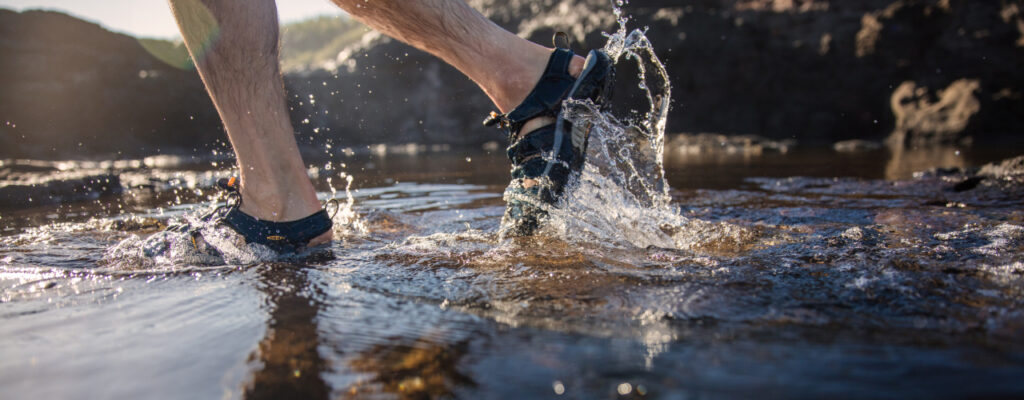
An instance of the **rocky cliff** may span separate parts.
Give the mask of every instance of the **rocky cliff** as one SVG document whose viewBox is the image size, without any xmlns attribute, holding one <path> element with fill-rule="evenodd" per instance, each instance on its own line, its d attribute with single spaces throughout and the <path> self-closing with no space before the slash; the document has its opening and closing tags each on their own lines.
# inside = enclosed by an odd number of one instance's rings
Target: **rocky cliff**
<svg viewBox="0 0 1024 400">
<path fill-rule="evenodd" d="M 826 144 L 849 139 L 889 139 L 896 146 L 962 142 L 973 139 L 983 142 L 1020 141 L 1016 137 L 1024 128 L 1024 6 L 1021 1 L 875 0 L 844 2 L 813 0 L 709 0 L 695 1 L 633 0 L 624 7 L 634 27 L 648 27 L 648 35 L 667 65 L 675 89 L 669 131 L 759 135 L 775 139 L 796 139 L 803 144 Z M 336 69 L 292 75 L 288 85 L 299 97 L 322 99 L 314 104 L 295 104 L 296 120 L 310 119 L 303 132 L 328 131 L 352 141 L 378 142 L 384 140 L 473 144 L 498 137 L 477 124 L 491 107 L 484 95 L 452 68 L 409 47 L 369 33 L 361 46 L 351 48 L 332 62 Z M 517 1 L 475 0 L 470 2 L 499 24 L 535 41 L 547 43 L 555 29 L 566 30 L 577 39 L 577 52 L 604 44 L 601 32 L 615 29 L 613 12 L 607 0 L 571 0 Z M 633 93 L 631 80 L 622 80 L 617 94 Z M 616 100 L 637 106 L 639 102 L 626 96 Z"/>
<path fill-rule="evenodd" d="M 669 131 L 756 135 L 774 139 L 795 139 L 802 144 L 828 144 L 845 139 L 889 139 L 897 146 L 958 142 L 972 138 L 977 142 L 1015 141 L 1024 128 L 1024 3 L 1020 0 L 866 0 L 851 2 L 812 0 L 632 0 L 624 8 L 634 27 L 648 27 L 648 35 L 667 66 L 674 86 Z M 137 153 L 209 147 L 222 138 L 214 112 L 194 72 L 172 67 L 152 56 L 133 38 L 103 31 L 100 27 L 50 12 L 0 13 L 0 133 L 0 156 L 65 157 L 78 151 Z M 292 73 L 285 77 L 300 143 L 317 145 L 329 140 L 337 145 L 416 142 L 475 146 L 501 137 L 497 132 L 480 126 L 481 119 L 492 108 L 484 95 L 460 73 L 424 53 L 371 32 L 336 57 L 320 63 L 330 68 Z M 535 41 L 548 43 L 554 30 L 567 30 L 574 38 L 577 52 L 604 44 L 601 32 L 616 28 L 609 0 L 470 0 L 472 4 L 501 25 Z M 621 80 L 617 101 L 626 107 L 638 104 L 628 79 Z M 629 76 L 629 66 L 619 76 Z"/>
</svg>

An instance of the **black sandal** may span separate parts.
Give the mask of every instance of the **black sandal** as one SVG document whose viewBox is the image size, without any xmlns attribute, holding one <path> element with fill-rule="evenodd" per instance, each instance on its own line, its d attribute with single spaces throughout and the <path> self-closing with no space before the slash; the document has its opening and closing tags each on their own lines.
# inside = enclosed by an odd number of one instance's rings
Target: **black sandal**
<svg viewBox="0 0 1024 400">
<path fill-rule="evenodd" d="M 295 221 L 279 222 L 261 220 L 240 211 L 242 199 L 239 190 L 239 180 L 233 177 L 229 179 L 220 179 L 216 185 L 228 192 L 228 199 L 226 204 L 199 218 L 203 224 L 221 223 L 235 231 L 248 243 L 254 243 L 266 246 L 280 255 L 295 253 L 304 249 L 311 240 L 331 230 L 333 225 L 332 219 L 325 208 L 307 217 Z M 167 227 L 168 231 L 188 234 L 192 246 L 196 252 L 217 256 L 221 256 L 217 250 L 202 242 L 201 228 L 188 224 Z M 170 249 L 170 241 L 155 236 L 153 242 L 145 244 L 145 253 L 150 256 L 164 253 Z M 328 204 L 334 203 L 333 199 Z"/>
<path fill-rule="evenodd" d="M 313 239 L 329 231 L 332 227 L 332 219 L 324 208 L 315 213 L 299 220 L 280 222 L 261 220 L 240 211 L 241 201 L 236 178 L 218 181 L 218 185 L 234 194 L 237 200 L 219 220 L 237 232 L 249 243 L 257 243 L 268 247 L 280 254 L 293 253 L 303 249 Z"/>
<path fill-rule="evenodd" d="M 592 50 L 588 55 L 579 78 L 572 77 L 569 72 L 570 63 L 574 56 L 568 45 L 568 35 L 559 31 L 554 38 L 555 48 L 540 80 L 523 102 L 509 113 L 503 114 L 492 112 L 484 122 L 484 126 L 495 126 L 507 130 L 509 143 L 507 154 L 512 162 L 512 181 L 506 191 L 507 209 L 502 221 L 502 236 L 530 236 L 542 225 L 547 215 L 545 207 L 554 206 L 560 200 L 571 177 L 578 176 L 584 164 L 591 126 L 575 126 L 561 115 L 562 104 L 567 99 L 588 100 L 604 108 L 611 93 L 611 86 L 614 80 L 614 68 L 611 58 L 602 50 Z M 555 122 L 525 134 L 519 134 L 524 124 L 531 119 L 548 116 L 555 118 Z M 536 180 L 537 184 L 527 188 L 522 184 L 525 179 Z"/>
</svg>

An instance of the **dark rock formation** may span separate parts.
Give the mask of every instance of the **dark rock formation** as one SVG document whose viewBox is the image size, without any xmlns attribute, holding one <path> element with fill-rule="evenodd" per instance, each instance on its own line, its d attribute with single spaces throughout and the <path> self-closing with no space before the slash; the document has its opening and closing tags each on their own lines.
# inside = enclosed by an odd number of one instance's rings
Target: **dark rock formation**
<svg viewBox="0 0 1024 400">
<path fill-rule="evenodd" d="M 1024 8 L 1020 0 L 868 0 L 853 2 L 814 0 L 633 0 L 624 7 L 633 27 L 648 27 L 648 35 L 668 69 L 674 88 L 668 131 L 756 135 L 770 139 L 794 139 L 806 145 L 827 145 L 850 138 L 879 141 L 896 131 L 893 143 L 919 145 L 975 139 L 976 143 L 1018 140 L 1024 128 Z M 157 150 L 205 148 L 222 139 L 217 118 L 194 72 L 170 67 L 147 53 L 135 40 L 62 15 L 40 12 L 0 12 L 0 156 L 80 157 L 89 152 L 152 154 Z M 301 143 L 318 147 L 327 141 L 339 146 L 410 142 L 476 146 L 502 138 L 498 132 L 479 126 L 483 116 L 493 108 L 483 93 L 457 71 L 428 55 L 372 32 L 330 62 L 332 69 L 289 74 L 286 78 L 292 115 Z M 499 24 L 537 42 L 548 43 L 555 28 L 570 32 L 578 51 L 603 45 L 602 32 L 616 29 L 610 0 L 474 0 L 470 2 Z M 621 115 L 641 106 L 629 66 L 621 67 L 616 101 Z"/>
<path fill-rule="evenodd" d="M 221 138 L 217 131 L 220 124 L 195 72 L 170 66 L 146 51 L 134 37 L 108 32 L 100 26 L 59 13 L 39 11 L 14 12 L 0 9 L 0 85 L 0 157 L 71 158 L 152 154 L 162 151 L 203 149 Z"/>
<path fill-rule="evenodd" d="M 954 142 L 972 136 L 982 142 L 1010 139 L 1024 128 L 1024 16 L 1017 1 L 976 2 L 961 0 L 875 0 L 855 2 L 831 2 L 816 0 L 751 0 L 681 1 L 633 0 L 623 10 L 633 16 L 632 27 L 649 27 L 648 34 L 668 68 L 675 89 L 669 131 L 751 134 L 777 139 L 794 138 L 805 144 L 816 145 L 851 139 L 880 140 L 895 131 L 901 136 L 892 142 L 916 145 Z M 476 144 L 499 137 L 479 127 L 478 120 L 492 108 L 484 95 L 459 73 L 435 59 L 399 43 L 379 37 L 338 56 L 337 69 L 290 76 L 296 119 L 311 121 L 298 127 L 306 140 L 317 137 L 312 128 L 351 143 L 406 141 Z M 568 30 L 577 40 L 577 50 L 600 46 L 605 41 L 600 32 L 616 29 L 609 0 L 494 1 L 478 0 L 470 2 L 499 24 L 535 41 L 547 43 L 554 28 Z M 643 104 L 630 96 L 632 81 L 619 84 L 617 102 L 636 109 Z M 311 93 L 317 101 L 314 107 L 304 101 Z"/>
</svg>

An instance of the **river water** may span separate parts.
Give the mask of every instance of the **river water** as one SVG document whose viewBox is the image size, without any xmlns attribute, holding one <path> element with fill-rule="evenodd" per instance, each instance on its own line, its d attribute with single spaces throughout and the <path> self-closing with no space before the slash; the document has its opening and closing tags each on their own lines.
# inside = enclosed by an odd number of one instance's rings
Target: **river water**
<svg viewBox="0 0 1024 400">
<path fill-rule="evenodd" d="M 231 171 L 186 166 L 139 170 L 146 175 L 172 176 L 166 189 L 144 187 L 95 201 L 9 210 L 0 215 L 6 233 L 0 238 L 0 385 L 3 398 L 279 398 L 288 395 L 354 398 L 556 398 L 560 394 L 573 398 L 890 397 L 979 397 L 1024 395 L 1024 312 L 1024 215 L 1019 186 L 983 185 L 963 193 L 948 190 L 957 180 L 933 175 L 887 179 L 886 152 L 842 157 L 821 149 L 781 154 L 669 157 L 665 167 L 673 206 L 677 207 L 679 246 L 639 246 L 590 235 L 503 241 L 497 237 L 507 165 L 499 154 L 459 153 L 349 157 L 346 167 L 354 173 L 352 218 L 336 215 L 338 240 L 328 248 L 296 260 L 223 265 L 148 262 L 130 257 L 112 261 L 111 249 L 159 230 L 159 222 L 202 210 L 213 179 Z M 324 197 L 346 198 L 342 184 L 333 195 L 322 173 L 316 180 Z M 960 159 L 972 164 L 972 153 L 965 151 Z"/>
<path fill-rule="evenodd" d="M 587 168 L 542 236 L 504 240 L 498 235 L 509 166 L 500 154 L 454 150 L 401 155 L 330 152 L 309 171 L 323 199 L 340 199 L 333 244 L 289 259 L 269 259 L 257 249 L 217 242 L 222 258 L 176 253 L 144 257 L 144 241 L 170 221 L 198 214 L 223 198 L 212 187 L 216 179 L 232 174 L 220 161 L 157 158 L 148 163 L 56 163 L 55 170 L 114 169 L 126 190 L 117 196 L 0 209 L 0 398 L 661 398 L 979 398 L 1024 396 L 1024 184 L 1018 179 L 991 178 L 965 186 L 966 174 L 928 168 L 976 166 L 1014 154 L 1014 149 L 946 149 L 843 155 L 829 149 L 747 150 L 692 153 L 663 143 L 668 82 L 659 82 L 656 59 L 646 59 L 644 39 L 620 30 L 608 43 L 615 56 L 638 58 L 648 76 L 638 86 L 651 102 L 651 110 L 626 124 L 581 104 L 569 105 L 569 119 L 596 124 Z"/>
</svg>

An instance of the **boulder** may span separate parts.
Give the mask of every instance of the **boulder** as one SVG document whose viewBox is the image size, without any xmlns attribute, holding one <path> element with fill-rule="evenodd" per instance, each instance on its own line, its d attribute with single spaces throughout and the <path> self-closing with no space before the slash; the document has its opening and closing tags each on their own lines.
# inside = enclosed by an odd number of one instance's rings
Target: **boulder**
<svg viewBox="0 0 1024 400">
<path fill-rule="evenodd" d="M 922 146 L 952 144 L 966 140 L 967 126 L 980 110 L 980 103 L 975 95 L 981 84 L 976 80 L 963 79 L 954 82 L 934 96 L 924 87 L 918 87 L 914 82 L 904 82 L 897 88 L 892 97 L 891 103 L 896 119 L 895 129 L 888 140 L 890 145 L 915 147 Z"/>
</svg>

